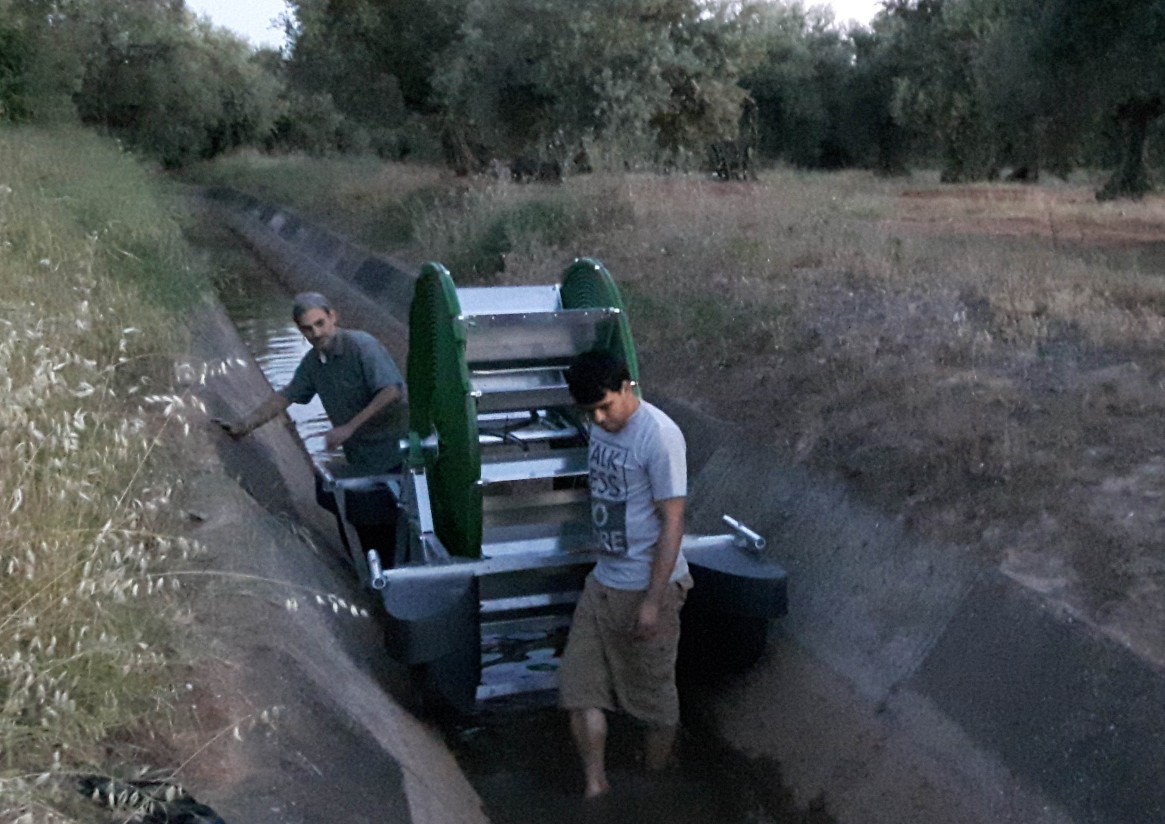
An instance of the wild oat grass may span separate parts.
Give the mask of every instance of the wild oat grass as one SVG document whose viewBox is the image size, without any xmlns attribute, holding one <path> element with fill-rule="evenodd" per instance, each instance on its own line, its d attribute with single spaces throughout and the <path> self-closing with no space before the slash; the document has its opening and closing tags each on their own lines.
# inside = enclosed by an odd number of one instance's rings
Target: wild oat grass
<svg viewBox="0 0 1165 824">
<path fill-rule="evenodd" d="M 186 539 L 168 537 L 164 514 L 178 480 L 160 459 L 168 437 L 185 425 L 183 401 L 167 396 L 174 353 L 187 343 L 174 315 L 204 288 L 184 254 L 180 235 L 135 160 L 85 133 L 4 129 L 0 131 L 0 396 L 0 642 L 0 821 L 64 820 L 59 778 L 77 770 L 101 771 L 112 737 L 138 731 L 166 717 L 166 615 L 177 580 L 167 575 L 169 563 L 196 550 Z"/>
</svg>

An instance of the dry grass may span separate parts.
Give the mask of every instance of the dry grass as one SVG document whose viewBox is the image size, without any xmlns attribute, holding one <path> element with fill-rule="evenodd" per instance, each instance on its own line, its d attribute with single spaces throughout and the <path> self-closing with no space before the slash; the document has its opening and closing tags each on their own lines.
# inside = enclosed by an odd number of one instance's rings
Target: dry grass
<svg viewBox="0 0 1165 824">
<path fill-rule="evenodd" d="M 118 739 L 164 723 L 171 699 L 166 677 L 170 648 L 166 619 L 178 581 L 168 573 L 173 562 L 198 550 L 194 543 L 171 536 L 164 513 L 181 478 L 166 459 L 169 441 L 184 429 L 191 402 L 169 394 L 173 356 L 185 347 L 184 335 L 170 314 L 202 288 L 181 254 L 183 241 L 134 161 L 86 134 L 0 130 L 0 393 L 0 579 L 0 821 L 65 821 L 72 789 L 68 775 L 103 769 Z"/>
<path fill-rule="evenodd" d="M 1087 189 L 996 187 L 922 189 L 916 181 L 886 182 L 851 174 L 815 178 L 775 171 L 755 185 L 647 179 L 626 182 L 636 219 L 625 231 L 599 234 L 591 242 L 626 291 L 649 385 L 664 394 L 686 398 L 787 448 L 789 458 L 844 480 L 858 494 L 932 538 L 968 544 L 988 562 L 1001 564 L 1099 621 L 1119 621 L 1118 636 L 1160 661 L 1165 655 L 1160 632 L 1165 611 L 1165 535 L 1154 512 L 1164 487 L 1158 465 L 1165 446 L 1160 420 L 1165 408 L 1165 283 L 1157 273 L 1165 260 L 1165 204 L 1156 198 L 1133 204 L 1096 204 Z"/>
</svg>

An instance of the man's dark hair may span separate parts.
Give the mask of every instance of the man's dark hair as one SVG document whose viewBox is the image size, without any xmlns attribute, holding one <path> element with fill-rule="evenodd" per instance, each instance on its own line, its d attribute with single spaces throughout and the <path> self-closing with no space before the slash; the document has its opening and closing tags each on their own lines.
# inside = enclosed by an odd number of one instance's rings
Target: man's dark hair
<svg viewBox="0 0 1165 824">
<path fill-rule="evenodd" d="M 321 309 L 330 314 L 333 310 L 329 301 L 325 296 L 317 292 L 303 292 L 295 296 L 293 300 L 292 313 L 293 322 L 298 323 L 304 314 L 313 309 Z"/>
<path fill-rule="evenodd" d="M 591 405 L 599 403 L 608 391 L 619 392 L 625 381 L 630 381 L 630 374 L 627 365 L 623 359 L 606 351 L 589 351 L 576 357 L 565 374 L 570 393 L 575 402 L 582 405 Z"/>
</svg>

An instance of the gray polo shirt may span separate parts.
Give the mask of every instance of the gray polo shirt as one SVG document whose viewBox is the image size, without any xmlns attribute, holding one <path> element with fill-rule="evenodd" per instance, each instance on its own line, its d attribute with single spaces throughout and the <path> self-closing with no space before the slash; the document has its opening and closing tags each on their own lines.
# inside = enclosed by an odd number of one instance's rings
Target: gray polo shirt
<svg viewBox="0 0 1165 824">
<path fill-rule="evenodd" d="M 305 354 L 289 384 L 279 391 L 290 403 L 308 403 L 317 393 L 333 427 L 344 425 L 368 405 L 380 390 L 392 386 L 403 387 L 403 379 L 397 366 L 382 344 L 369 334 L 360 330 L 338 329 L 331 352 L 324 354 L 313 349 Z M 348 462 L 360 471 L 378 473 L 395 469 L 400 462 L 398 443 L 407 430 L 404 403 L 396 403 L 384 409 L 358 429 L 342 447 Z"/>
</svg>

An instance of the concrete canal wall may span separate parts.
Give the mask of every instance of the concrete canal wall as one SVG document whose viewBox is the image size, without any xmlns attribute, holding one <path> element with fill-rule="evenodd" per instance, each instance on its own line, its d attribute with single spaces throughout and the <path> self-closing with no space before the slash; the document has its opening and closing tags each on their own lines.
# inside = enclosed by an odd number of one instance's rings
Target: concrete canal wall
<svg viewBox="0 0 1165 824">
<path fill-rule="evenodd" d="M 186 443 L 190 460 L 204 470 L 185 477 L 181 499 L 191 525 L 190 536 L 207 549 L 198 561 L 206 570 L 188 580 L 198 588 L 190 624 L 213 639 L 186 689 L 207 735 L 183 769 L 183 777 L 225 821 L 258 824 L 318 824 L 324 822 L 395 824 L 486 824 L 481 801 L 446 748 L 439 731 L 423 723 L 391 696 L 406 693 L 405 677 L 380 655 L 383 645 L 373 600 L 356 594 L 352 575 L 342 562 L 333 522 L 314 502 L 312 471 L 301 442 L 291 427 L 272 423 L 236 443 L 212 427 L 204 437 L 193 432 Z M 209 300 L 191 321 L 193 363 L 214 365 L 201 394 L 212 416 L 240 416 L 265 398 L 270 388 L 220 305 Z"/>
</svg>

